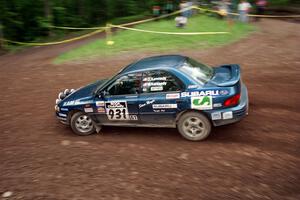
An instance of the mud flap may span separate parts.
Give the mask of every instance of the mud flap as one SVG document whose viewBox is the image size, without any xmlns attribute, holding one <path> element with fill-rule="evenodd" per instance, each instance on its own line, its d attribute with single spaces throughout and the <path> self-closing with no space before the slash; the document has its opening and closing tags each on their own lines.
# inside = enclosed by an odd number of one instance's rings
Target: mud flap
<svg viewBox="0 0 300 200">
<path fill-rule="evenodd" d="M 93 122 L 94 127 L 95 125 L 96 133 L 100 133 L 100 132 L 102 128 L 102 126 L 100 126 Z"/>
</svg>

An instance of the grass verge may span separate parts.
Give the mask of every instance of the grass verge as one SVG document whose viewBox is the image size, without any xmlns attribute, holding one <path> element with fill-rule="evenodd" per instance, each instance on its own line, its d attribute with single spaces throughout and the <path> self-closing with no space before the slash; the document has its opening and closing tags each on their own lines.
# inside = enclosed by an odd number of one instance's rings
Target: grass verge
<svg viewBox="0 0 300 200">
<path fill-rule="evenodd" d="M 138 32 L 129 30 L 119 31 L 114 34 L 111 38 L 114 42 L 114 45 L 107 46 L 105 39 L 99 39 L 62 54 L 55 59 L 53 63 L 57 64 L 69 61 L 88 59 L 95 57 L 109 56 L 121 53 L 133 51 L 163 51 L 183 49 L 193 48 L 194 49 L 200 49 L 223 45 L 230 43 L 248 35 L 248 34 L 256 29 L 252 24 L 235 23 L 230 29 L 226 20 L 217 19 L 213 17 L 200 15 L 190 18 L 186 27 L 182 29 L 175 27 L 174 19 L 169 19 L 150 22 L 135 26 L 134 28 L 157 31 L 178 32 L 210 32 L 227 31 L 231 34 L 217 35 L 167 35 L 148 33 Z"/>
</svg>

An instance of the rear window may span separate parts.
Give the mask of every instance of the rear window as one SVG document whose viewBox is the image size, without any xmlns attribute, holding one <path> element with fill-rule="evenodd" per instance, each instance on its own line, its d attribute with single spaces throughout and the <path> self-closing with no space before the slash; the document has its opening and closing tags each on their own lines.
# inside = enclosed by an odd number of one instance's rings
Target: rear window
<svg viewBox="0 0 300 200">
<path fill-rule="evenodd" d="M 203 84 L 207 82 L 212 78 L 213 74 L 213 68 L 210 67 L 204 64 L 198 62 L 190 58 L 188 58 L 184 64 L 180 67 L 179 66 L 179 70 L 193 78 L 197 81 L 203 83 Z"/>
</svg>

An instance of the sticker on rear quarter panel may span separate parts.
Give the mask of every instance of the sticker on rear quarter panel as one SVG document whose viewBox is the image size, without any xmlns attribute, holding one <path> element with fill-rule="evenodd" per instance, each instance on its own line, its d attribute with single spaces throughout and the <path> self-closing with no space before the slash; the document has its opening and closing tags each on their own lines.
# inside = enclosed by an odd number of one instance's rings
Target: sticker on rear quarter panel
<svg viewBox="0 0 300 200">
<path fill-rule="evenodd" d="M 212 96 L 201 96 L 199 97 L 191 97 L 191 108 L 201 110 L 209 110 L 213 108 Z"/>
<path fill-rule="evenodd" d="M 223 112 L 223 119 L 232 119 L 233 117 L 233 112 L 231 111 L 227 111 L 229 112 Z"/>
<path fill-rule="evenodd" d="M 208 90 L 206 91 L 199 91 L 187 92 L 183 92 L 181 93 L 181 97 L 191 97 L 206 96 L 218 96 L 219 94 L 219 90 Z"/>
<path fill-rule="evenodd" d="M 212 121 L 213 120 L 218 120 L 222 119 L 221 112 L 215 112 L 211 114 Z"/>
</svg>

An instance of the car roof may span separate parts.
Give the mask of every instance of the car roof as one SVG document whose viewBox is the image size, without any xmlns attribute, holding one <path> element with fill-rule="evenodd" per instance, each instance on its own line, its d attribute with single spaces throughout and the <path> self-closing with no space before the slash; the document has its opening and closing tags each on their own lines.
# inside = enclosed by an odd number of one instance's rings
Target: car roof
<svg viewBox="0 0 300 200">
<path fill-rule="evenodd" d="M 124 68 L 121 72 L 121 74 L 135 71 L 151 69 L 158 68 L 163 69 L 171 68 L 175 68 L 182 65 L 180 65 L 187 59 L 187 57 L 179 55 L 164 55 L 160 56 L 155 56 L 142 59 L 136 62 L 131 64 Z"/>
</svg>

